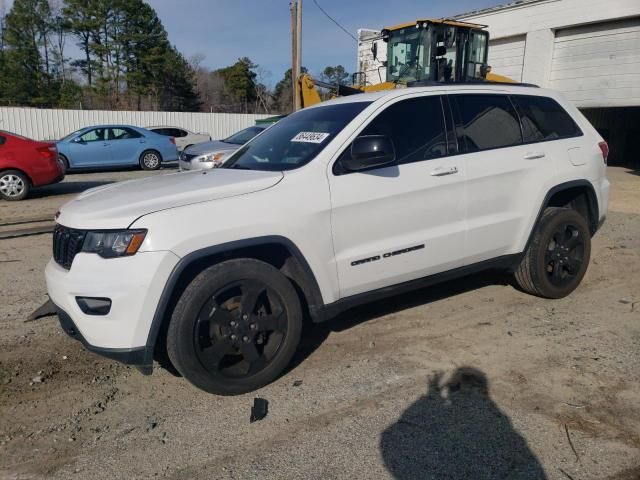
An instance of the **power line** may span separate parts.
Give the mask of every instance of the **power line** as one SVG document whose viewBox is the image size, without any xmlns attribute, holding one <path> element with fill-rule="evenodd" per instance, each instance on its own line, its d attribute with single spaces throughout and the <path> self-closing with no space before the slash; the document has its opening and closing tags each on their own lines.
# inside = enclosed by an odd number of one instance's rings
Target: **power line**
<svg viewBox="0 0 640 480">
<path fill-rule="evenodd" d="M 337 21 L 333 18 L 318 4 L 317 0 L 313 0 L 314 4 L 318 7 L 321 12 L 343 31 L 357 42 L 358 40 L 356 37 L 345 28 Z"/>
</svg>

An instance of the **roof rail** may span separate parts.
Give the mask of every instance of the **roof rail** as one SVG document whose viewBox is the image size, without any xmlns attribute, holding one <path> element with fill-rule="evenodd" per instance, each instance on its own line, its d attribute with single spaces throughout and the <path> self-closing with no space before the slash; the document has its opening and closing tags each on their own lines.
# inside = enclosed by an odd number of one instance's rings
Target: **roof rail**
<svg viewBox="0 0 640 480">
<path fill-rule="evenodd" d="M 411 88 L 412 87 L 437 86 L 465 85 L 499 85 L 514 86 L 536 88 L 540 88 L 538 85 L 529 83 L 504 82 L 492 81 L 485 81 L 479 80 L 477 81 L 451 82 L 423 81 L 417 81 L 407 82 L 407 87 Z"/>
</svg>

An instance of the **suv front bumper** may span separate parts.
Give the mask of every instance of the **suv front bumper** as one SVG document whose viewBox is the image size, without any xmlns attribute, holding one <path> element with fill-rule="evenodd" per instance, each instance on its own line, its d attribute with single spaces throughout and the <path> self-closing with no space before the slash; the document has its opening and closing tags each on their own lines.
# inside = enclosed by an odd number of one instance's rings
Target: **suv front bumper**
<svg viewBox="0 0 640 480">
<path fill-rule="evenodd" d="M 152 364 L 153 345 L 148 344 L 149 333 L 153 317 L 165 284 L 179 257 L 168 251 L 156 252 L 141 252 L 129 257 L 104 259 L 95 254 L 80 253 L 75 257 L 70 270 L 66 270 L 51 258 L 45 270 L 45 276 L 50 299 L 57 307 L 62 328 L 71 336 L 81 341 L 88 350 L 125 363 L 140 366 L 148 366 Z M 107 314 L 84 314 L 76 297 L 107 298 L 111 300 L 111 308 Z"/>
</svg>

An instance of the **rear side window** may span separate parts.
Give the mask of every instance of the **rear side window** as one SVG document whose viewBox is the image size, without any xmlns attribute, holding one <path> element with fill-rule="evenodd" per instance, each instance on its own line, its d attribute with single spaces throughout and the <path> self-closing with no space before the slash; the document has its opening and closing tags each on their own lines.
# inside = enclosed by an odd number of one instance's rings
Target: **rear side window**
<svg viewBox="0 0 640 480">
<path fill-rule="evenodd" d="M 156 128 L 158 129 L 153 129 L 153 133 L 154 132 L 161 135 L 167 136 L 171 136 L 169 129 L 163 128 Z"/>
<path fill-rule="evenodd" d="M 439 96 L 427 96 L 400 101 L 390 106 L 381 113 L 362 131 L 361 136 L 374 135 L 386 135 L 392 140 L 396 153 L 396 157 L 399 164 L 403 164 L 436 158 L 447 155 L 447 145 L 442 104 Z"/>
<path fill-rule="evenodd" d="M 3 145 L 6 141 L 6 137 L 0 136 L 0 145 Z"/>
<path fill-rule="evenodd" d="M 187 136 L 187 132 L 183 130 L 175 128 L 171 129 L 170 130 L 171 136 L 178 138 Z"/>
<path fill-rule="evenodd" d="M 509 98 L 505 95 L 475 94 L 461 94 L 450 96 L 457 106 L 458 116 L 457 126 L 459 141 L 463 149 L 466 145 L 466 152 L 472 152 L 518 145 L 522 144 L 522 136 L 519 121 L 515 110 Z"/>
<path fill-rule="evenodd" d="M 522 126 L 524 141 L 528 143 L 581 136 L 582 132 L 574 121 L 566 111 L 554 100 L 548 97 L 532 96 L 523 96 L 519 95 L 512 97 L 518 109 Z"/>
</svg>

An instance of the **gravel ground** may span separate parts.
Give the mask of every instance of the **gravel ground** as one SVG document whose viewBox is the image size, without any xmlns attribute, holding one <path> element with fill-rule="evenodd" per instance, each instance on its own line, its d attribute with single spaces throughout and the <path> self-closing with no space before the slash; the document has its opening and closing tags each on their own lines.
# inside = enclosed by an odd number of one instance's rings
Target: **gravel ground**
<svg viewBox="0 0 640 480">
<path fill-rule="evenodd" d="M 0 479 L 47 478 L 154 478 L 191 479 L 286 478 L 329 479 L 336 478 L 601 479 L 634 480 L 640 476 L 640 176 L 622 168 L 609 168 L 614 190 L 607 223 L 594 239 L 591 265 L 582 286 L 568 298 L 554 301 L 538 299 L 513 289 L 501 275 L 486 273 L 360 307 L 310 331 L 292 369 L 275 383 L 253 394 L 222 398 L 203 393 L 161 368 L 146 378 L 133 369 L 91 354 L 61 332 L 55 316 L 28 323 L 24 319 L 47 298 L 42 271 L 50 255 L 50 234 L 0 241 Z M 0 202 L 0 220 L 51 215 L 73 194 L 102 182 L 149 175 L 142 172 L 72 175 L 21 203 Z M 263 421 L 249 423 L 250 408 L 256 395 L 269 400 L 269 414 Z"/>
</svg>

